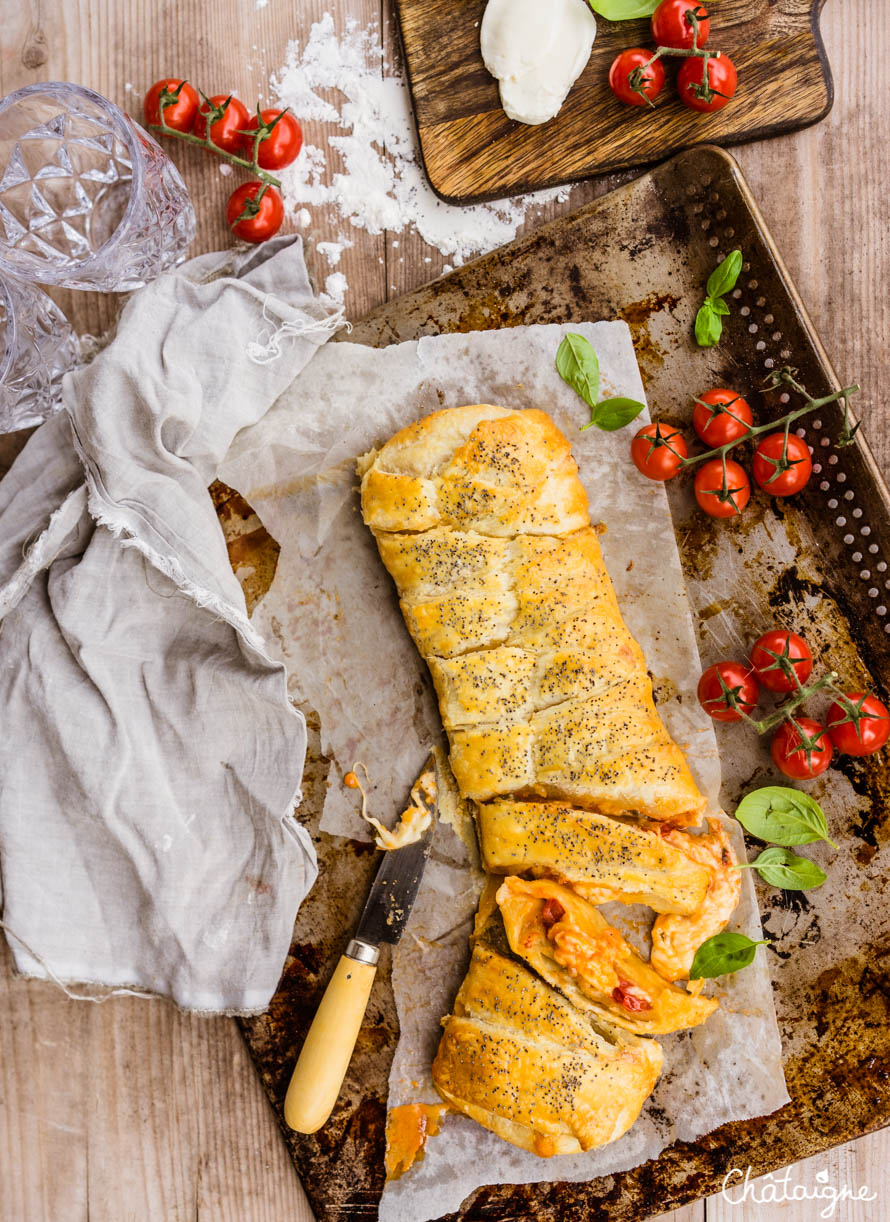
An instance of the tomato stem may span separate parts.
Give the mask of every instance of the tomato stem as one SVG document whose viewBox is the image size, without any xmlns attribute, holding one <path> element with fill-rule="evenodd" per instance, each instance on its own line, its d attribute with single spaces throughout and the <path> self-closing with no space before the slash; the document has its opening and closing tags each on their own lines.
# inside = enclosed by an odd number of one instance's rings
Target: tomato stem
<svg viewBox="0 0 890 1222">
<path fill-rule="evenodd" d="M 630 72 L 627 77 L 628 87 L 634 92 L 641 96 L 651 108 L 655 108 L 655 103 L 646 91 L 645 85 L 653 79 L 645 75 L 645 70 L 655 61 L 650 61 L 645 66 L 637 67 Z"/>
<path fill-rule="evenodd" d="M 817 679 L 813 679 L 799 686 L 794 696 L 765 717 L 759 720 L 746 716 L 742 710 L 738 710 L 756 732 L 761 735 L 768 732 L 785 721 L 792 719 L 791 715 L 811 696 L 817 692 L 826 689 L 837 691 L 836 683 L 838 673 L 833 671 Z"/>
<path fill-rule="evenodd" d="M 260 190 L 256 195 L 245 198 L 241 213 L 230 222 L 230 228 L 234 231 L 237 225 L 243 221 L 255 219 L 260 213 L 261 209 L 261 202 L 270 184 L 263 184 Z"/>
<path fill-rule="evenodd" d="M 208 114 L 206 124 L 207 136 L 202 138 L 191 132 L 184 132 L 172 127 L 165 122 L 165 109 L 174 103 L 178 96 L 178 90 L 175 95 L 165 90 L 159 100 L 161 123 L 148 125 L 149 129 L 204 148 L 232 164 L 248 170 L 257 176 L 268 186 L 281 187 L 281 180 L 260 167 L 258 161 L 258 148 L 261 141 L 271 128 L 266 129 L 258 128 L 254 141 L 252 160 L 246 159 L 222 149 L 210 137 L 211 115 Z M 179 89 L 186 83 L 182 82 Z"/>
<path fill-rule="evenodd" d="M 862 742 L 860 723 L 864 720 L 882 721 L 888 718 L 882 714 L 864 712 L 864 704 L 871 697 L 868 692 L 861 695 L 858 701 L 854 703 L 840 687 L 832 685 L 835 696 L 835 703 L 843 709 L 844 713 L 842 718 L 830 722 L 828 728 L 833 729 L 848 723 L 853 724 L 858 741 Z"/>
<path fill-rule="evenodd" d="M 813 772 L 813 755 L 817 748 L 821 738 L 827 739 L 827 734 L 821 726 L 812 735 L 808 735 L 799 721 L 795 720 L 793 716 L 789 716 L 787 720 L 797 733 L 799 741 L 797 745 L 787 752 L 789 756 L 802 750 L 806 757 L 807 765 L 811 776 Z"/>
<path fill-rule="evenodd" d="M 721 53 L 702 50 L 698 45 L 700 19 L 708 18 L 705 10 L 701 9 L 701 18 L 698 11 L 702 6 L 697 6 L 696 10 L 689 11 L 685 15 L 687 23 L 693 26 L 693 40 L 691 48 L 678 48 L 659 45 L 649 60 L 631 71 L 627 76 L 628 88 L 644 98 L 650 107 L 654 108 L 655 104 L 645 90 L 645 83 L 650 79 L 645 76 L 646 70 L 659 59 L 664 56 L 684 58 L 702 58 L 705 62 L 703 68 L 703 80 L 708 82 L 706 89 L 710 89 L 709 79 L 707 71 L 707 62 L 711 59 L 719 59 Z M 718 91 L 710 90 L 712 96 Z M 705 99 L 710 102 L 711 97 Z"/>
<path fill-rule="evenodd" d="M 693 39 L 693 46 L 689 48 L 678 48 L 659 45 L 650 59 L 634 71 L 643 72 L 657 60 L 664 56 L 683 58 L 700 58 L 705 60 L 722 58 L 720 52 L 707 51 L 698 47 L 698 27 L 696 23 Z"/>
<path fill-rule="evenodd" d="M 742 436 L 719 447 L 680 460 L 683 468 L 690 468 L 709 459 L 719 457 L 725 462 L 726 455 L 741 444 L 764 433 L 784 428 L 786 439 L 781 462 L 787 459 L 787 438 L 791 426 L 795 421 L 812 412 L 833 402 L 843 399 L 845 407 L 844 424 L 837 444 L 842 445 L 849 444 L 858 428 L 858 423 L 852 431 L 848 425 L 849 396 L 859 391 L 858 385 L 851 386 L 817 399 L 812 398 L 803 386 L 796 381 L 791 370 L 786 368 L 773 375 L 769 389 L 774 389 L 784 384 L 806 397 L 807 401 L 803 406 L 789 412 L 779 419 L 757 426 L 750 427 Z"/>
<path fill-rule="evenodd" d="M 738 423 L 743 425 L 747 430 L 751 427 L 743 418 L 730 410 L 733 405 L 741 401 L 741 396 L 737 395 L 725 403 L 720 402 L 712 403 L 698 397 L 693 398 L 695 403 L 707 409 L 710 413 L 705 428 L 717 417 L 723 414 L 727 415 Z"/>
</svg>

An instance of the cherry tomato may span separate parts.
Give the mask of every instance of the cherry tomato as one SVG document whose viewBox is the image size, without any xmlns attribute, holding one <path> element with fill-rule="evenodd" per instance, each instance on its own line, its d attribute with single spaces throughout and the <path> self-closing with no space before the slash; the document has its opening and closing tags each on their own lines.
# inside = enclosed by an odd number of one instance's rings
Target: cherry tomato
<svg viewBox="0 0 890 1222">
<path fill-rule="evenodd" d="M 710 448 L 716 448 L 737 440 L 746 434 L 754 422 L 750 405 L 732 389 L 716 388 L 707 391 L 697 399 L 693 415 L 693 426 L 698 437 Z"/>
<path fill-rule="evenodd" d="M 728 518 L 740 515 L 750 499 L 751 491 L 749 479 L 742 466 L 727 458 L 724 471 L 720 458 L 714 458 L 704 463 L 697 473 L 694 484 L 695 497 L 700 508 L 711 517 Z"/>
<path fill-rule="evenodd" d="M 653 422 L 642 427 L 635 436 L 631 444 L 631 457 L 638 470 L 648 478 L 657 481 L 665 481 L 674 477 L 681 468 L 683 459 L 688 455 L 688 449 L 682 434 L 670 425 Z"/>
<path fill-rule="evenodd" d="M 720 53 L 719 57 L 707 58 L 707 82 L 705 82 L 704 58 L 692 57 L 685 59 L 677 78 L 677 87 L 681 100 L 688 108 L 701 112 L 712 112 L 722 109 L 735 94 L 737 87 L 737 73 L 734 65 L 727 55 Z"/>
<path fill-rule="evenodd" d="M 874 696 L 858 692 L 846 693 L 846 699 L 853 707 L 849 708 L 839 700 L 830 706 L 826 720 L 829 737 L 837 752 L 855 756 L 862 756 L 872 754 L 884 746 L 890 737 L 890 713 L 885 705 Z"/>
<path fill-rule="evenodd" d="M 169 127 L 182 132 L 191 132 L 200 102 L 197 92 L 190 84 L 177 78 L 166 78 L 153 84 L 146 94 L 144 101 L 144 117 L 147 125 L 161 125 L 162 94 L 166 103 L 163 107 L 164 123 Z"/>
<path fill-rule="evenodd" d="M 651 21 L 652 38 L 658 46 L 664 46 L 679 49 L 692 49 L 695 23 L 688 15 L 692 14 L 698 18 L 698 46 L 703 47 L 708 40 L 710 29 L 708 14 L 702 5 L 693 0 L 662 0 L 653 14 Z"/>
<path fill-rule="evenodd" d="M 229 197 L 226 210 L 226 220 L 236 237 L 252 243 L 259 243 L 273 236 L 280 228 L 284 215 L 283 201 L 275 188 L 255 181 L 240 185 Z"/>
<path fill-rule="evenodd" d="M 755 643 L 751 651 L 751 662 L 761 686 L 772 692 L 785 693 L 795 691 L 810 677 L 813 667 L 813 658 L 811 650 L 803 638 L 787 630 L 773 629 L 761 636 Z"/>
<path fill-rule="evenodd" d="M 833 748 L 823 725 L 812 719 L 804 717 L 795 717 L 780 726 L 771 743 L 771 756 L 776 766 L 785 776 L 795 779 L 810 779 L 819 775 L 827 769 L 832 759 Z"/>
<path fill-rule="evenodd" d="M 215 95 L 207 101 L 202 102 L 194 123 L 193 133 L 203 139 L 207 139 L 208 117 L 210 121 L 210 139 L 218 148 L 237 155 L 242 152 L 244 140 L 243 132 L 250 120 L 248 110 L 240 100 L 230 95 Z"/>
<path fill-rule="evenodd" d="M 697 697 L 703 709 L 714 720 L 728 723 L 741 721 L 743 713 L 749 715 L 759 700 L 759 689 L 757 679 L 751 667 L 742 662 L 724 661 L 711 666 L 702 675 L 697 686 Z M 736 708 L 729 695 L 734 698 Z"/>
<path fill-rule="evenodd" d="M 258 147 L 257 160 L 260 167 L 269 170 L 275 170 L 283 168 L 295 161 L 302 147 L 303 139 L 301 127 L 295 117 L 290 112 L 272 108 L 263 110 L 249 120 L 247 127 L 248 133 L 256 133 L 259 129 L 264 133 Z M 245 137 L 244 149 L 247 156 L 251 155 L 254 136 L 252 134 Z"/>
<path fill-rule="evenodd" d="M 611 65 L 609 73 L 609 85 L 614 95 L 623 103 L 634 106 L 651 106 L 662 90 L 665 80 L 665 71 L 660 59 L 650 63 L 653 53 L 649 50 L 638 48 L 631 48 L 618 55 Z"/>
<path fill-rule="evenodd" d="M 812 461 L 808 446 L 802 438 L 789 433 L 786 449 L 784 431 L 767 435 L 756 447 L 752 468 L 754 478 L 758 485 L 773 496 L 783 497 L 792 495 L 804 488 L 812 473 Z"/>
</svg>

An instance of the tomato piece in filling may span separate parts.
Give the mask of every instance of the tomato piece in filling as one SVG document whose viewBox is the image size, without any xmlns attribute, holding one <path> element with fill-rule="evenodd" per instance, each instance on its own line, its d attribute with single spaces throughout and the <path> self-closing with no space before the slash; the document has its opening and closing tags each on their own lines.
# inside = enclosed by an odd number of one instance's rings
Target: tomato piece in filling
<svg viewBox="0 0 890 1222">
<path fill-rule="evenodd" d="M 614 1001 L 622 1006 L 629 1012 L 633 1013 L 652 1009 L 652 1004 L 649 999 L 638 990 L 627 980 L 619 979 L 619 985 L 613 990 L 611 995 Z"/>
<path fill-rule="evenodd" d="M 548 930 L 565 915 L 565 909 L 561 903 L 555 898 L 551 897 L 545 901 L 542 910 L 542 920 L 544 927 Z"/>
</svg>

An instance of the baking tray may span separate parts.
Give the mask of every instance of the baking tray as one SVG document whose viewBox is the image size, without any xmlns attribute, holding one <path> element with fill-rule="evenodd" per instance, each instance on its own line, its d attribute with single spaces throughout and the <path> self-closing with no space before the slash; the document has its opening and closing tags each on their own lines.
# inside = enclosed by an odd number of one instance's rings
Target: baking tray
<svg viewBox="0 0 890 1222">
<path fill-rule="evenodd" d="M 678 64 L 668 65 L 668 81 L 655 109 L 628 107 L 613 97 L 608 85 L 608 70 L 615 56 L 626 48 L 652 45 L 649 19 L 613 23 L 597 17 L 597 33 L 589 60 L 558 115 L 543 125 L 530 126 L 508 119 L 500 104 L 497 82 L 485 69 L 478 34 L 487 0 L 394 0 L 424 166 L 434 191 L 451 202 L 461 203 L 514 194 L 626 168 L 651 164 L 701 141 L 725 144 L 754 140 L 798 129 L 824 118 L 833 103 L 832 79 L 818 23 L 824 0 L 720 0 L 712 6 L 709 48 L 730 54 L 740 73 L 736 98 L 722 110 L 706 116 L 689 110 L 680 101 L 673 83 Z"/>
<path fill-rule="evenodd" d="M 813 394 L 826 394 L 840 385 L 735 161 L 717 148 L 703 147 L 682 154 L 626 186 L 431 285 L 376 310 L 354 328 L 350 341 L 380 346 L 433 333 L 622 316 L 631 328 L 654 417 L 688 419 L 692 395 L 711 385 L 760 386 L 770 369 L 792 362 Z M 774 1115 L 727 1125 L 692 1144 L 676 1144 L 637 1169 L 584 1184 L 548 1183 L 480 1188 L 449 1220 L 633 1221 L 717 1191 L 730 1167 L 750 1168 L 759 1175 L 890 1123 L 890 908 L 885 895 L 889 835 L 887 753 L 860 760 L 845 758 L 810 788 L 824 800 L 840 850 L 829 869 L 829 882 L 810 896 L 759 887 L 791 1103 Z M 757 495 L 738 523 L 717 523 L 696 512 L 684 483 L 668 487 L 703 658 L 739 655 L 726 641 L 751 641 L 774 622 L 802 631 L 852 685 L 869 683 L 887 700 L 890 676 L 890 497 L 865 443 L 835 449 L 840 413 L 832 406 L 806 425 L 818 469 L 805 491 L 787 503 Z M 290 1071 L 330 973 L 357 919 L 377 861 L 371 846 L 317 832 L 328 769 L 310 710 L 310 746 L 301 816 L 311 830 L 320 860 L 320 878 L 300 911 L 282 981 L 266 1015 L 241 1021 L 242 1031 L 315 1211 L 324 1222 L 375 1218 L 382 1186 L 387 1077 L 398 1033 L 387 960 L 382 965 L 343 1092 L 330 1122 L 315 1136 L 297 1136 L 282 1125 L 282 1106 Z M 699 350 L 691 340 L 692 322 L 706 276 L 721 254 L 738 245 L 746 262 L 720 348 Z M 220 509 L 239 565 L 255 550 L 269 581 L 274 570 L 274 545 L 239 497 L 219 492 Z M 761 766 L 742 768 L 732 747 L 740 727 L 720 727 L 726 806 L 732 810 L 740 792 L 774 778 L 765 749 Z M 557 1158 L 546 1169 L 558 1177 Z"/>
</svg>

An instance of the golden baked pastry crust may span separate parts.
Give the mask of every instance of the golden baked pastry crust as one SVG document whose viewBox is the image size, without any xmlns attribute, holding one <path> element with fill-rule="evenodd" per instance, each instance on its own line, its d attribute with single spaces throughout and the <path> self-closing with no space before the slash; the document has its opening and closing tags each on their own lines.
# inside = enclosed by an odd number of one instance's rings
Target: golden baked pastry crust
<svg viewBox="0 0 890 1222">
<path fill-rule="evenodd" d="M 405 621 L 434 678 L 451 744 L 451 764 L 462 795 L 481 802 L 503 795 L 557 799 L 606 814 L 636 813 L 685 825 L 697 821 L 705 805 L 680 750 L 672 741 L 656 711 L 642 653 L 622 620 L 568 442 L 545 413 L 480 405 L 441 410 L 409 426 L 362 460 L 362 509 L 396 584 Z"/>
<path fill-rule="evenodd" d="M 478 943 L 450 1016 L 443 1020 L 444 1032 L 431 1070 L 436 1088 L 447 1103 L 515 1145 L 544 1156 L 592 1149 L 617 1139 L 632 1126 L 660 1071 L 664 1055 L 655 1040 L 643 1040 L 619 1031 L 605 1032 L 524 966 Z"/>
<path fill-rule="evenodd" d="M 658 976 L 583 897 L 648 902 L 668 920 L 693 920 L 710 892 L 707 865 L 650 829 L 647 818 L 675 828 L 697 823 L 706 803 L 655 708 L 643 653 L 623 622 L 568 442 L 545 413 L 480 405 L 438 411 L 408 427 L 360 460 L 363 513 L 397 589 L 405 622 L 431 671 L 450 744 L 452 769 L 462 795 L 479 803 L 479 826 L 486 866 L 493 870 L 558 876 L 576 888 L 561 897 L 570 916 L 550 939 L 543 915 L 544 902 L 561 894 L 559 881 L 510 878 L 486 886 L 477 916 L 470 969 L 454 1003 L 432 1068 L 442 1099 L 510 1142 L 543 1156 L 590 1149 L 618 1138 L 633 1124 L 662 1067 L 661 1046 L 632 1032 L 670 1031 L 701 1022 L 717 1003 L 689 995 Z"/>
<path fill-rule="evenodd" d="M 531 874 L 537 877 L 549 876 L 573 886 L 575 891 L 599 902 L 618 900 L 628 904 L 642 903 L 661 913 L 693 914 L 702 905 L 712 877 L 709 870 L 659 833 L 659 825 L 626 819 L 622 820 L 556 803 L 496 800 L 477 806 L 476 819 L 484 867 L 490 872 L 500 874 Z"/>
<path fill-rule="evenodd" d="M 588 505 L 568 443 L 547 414 L 539 411 L 514 412 L 491 405 L 473 405 L 436 412 L 398 432 L 368 463 L 361 491 L 364 520 L 374 530 L 426 530 L 437 523 L 461 531 L 473 530 L 486 535 L 512 537 L 520 533 L 564 534 L 588 524 Z"/>
</svg>

